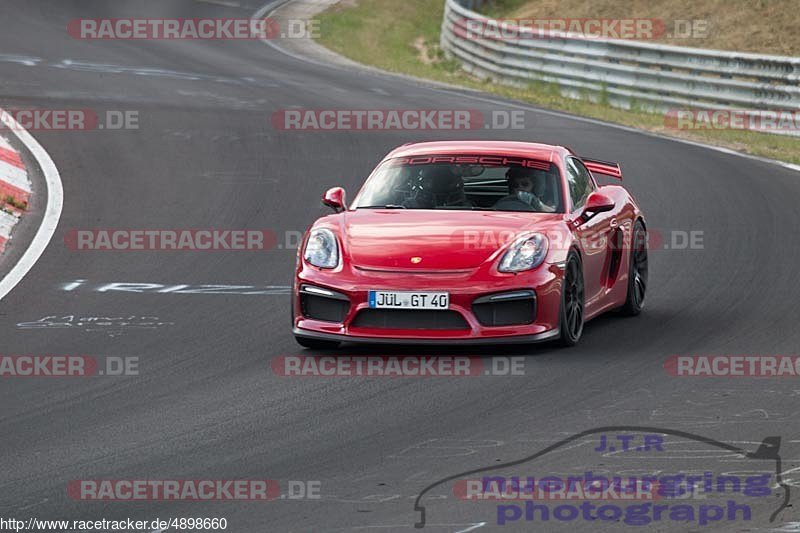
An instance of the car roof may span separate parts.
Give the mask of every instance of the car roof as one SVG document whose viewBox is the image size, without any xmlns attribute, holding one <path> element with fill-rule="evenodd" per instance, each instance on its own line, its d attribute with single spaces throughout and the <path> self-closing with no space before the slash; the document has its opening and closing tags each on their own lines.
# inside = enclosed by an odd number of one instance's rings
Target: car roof
<svg viewBox="0 0 800 533">
<path fill-rule="evenodd" d="M 556 155 L 567 155 L 572 152 L 565 147 L 531 142 L 509 141 L 481 141 L 441 141 L 409 143 L 395 149 L 387 155 L 385 159 L 401 157 L 411 157 L 423 155 L 455 154 L 500 155 L 532 158 L 552 162 Z"/>
</svg>

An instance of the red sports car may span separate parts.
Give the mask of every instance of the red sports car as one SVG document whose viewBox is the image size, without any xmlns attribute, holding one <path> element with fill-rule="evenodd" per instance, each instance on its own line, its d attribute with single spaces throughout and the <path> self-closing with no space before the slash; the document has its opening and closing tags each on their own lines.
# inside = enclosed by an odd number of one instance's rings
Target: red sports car
<svg viewBox="0 0 800 533">
<path fill-rule="evenodd" d="M 569 148 L 524 142 L 454 141 L 407 144 L 393 150 L 376 168 L 348 208 L 342 187 L 331 188 L 322 201 L 336 212 L 318 219 L 304 236 L 298 254 L 292 298 L 292 330 L 300 345 L 311 348 L 335 348 L 342 342 L 417 344 L 452 344 L 529 343 L 553 339 L 571 347 L 580 340 L 585 321 L 615 308 L 631 316 L 642 310 L 647 285 L 648 255 L 645 219 L 631 195 L 620 185 L 599 186 L 594 175 L 622 178 L 619 164 L 578 157 Z"/>
</svg>

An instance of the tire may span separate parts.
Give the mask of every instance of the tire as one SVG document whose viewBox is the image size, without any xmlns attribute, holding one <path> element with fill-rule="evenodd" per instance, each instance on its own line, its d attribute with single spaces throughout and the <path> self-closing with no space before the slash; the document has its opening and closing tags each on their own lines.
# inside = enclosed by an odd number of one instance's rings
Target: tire
<svg viewBox="0 0 800 533">
<path fill-rule="evenodd" d="M 311 338 L 307 337 L 295 336 L 296 342 L 305 348 L 314 349 L 331 350 L 335 349 L 339 347 L 341 343 L 337 341 L 333 341 L 318 339 Z"/>
<path fill-rule="evenodd" d="M 559 327 L 560 331 L 559 344 L 565 347 L 571 347 L 577 345 L 583 333 L 584 323 L 585 295 L 585 287 L 581 261 L 576 253 L 571 252 L 568 258 L 564 273 L 559 318 Z"/>
<path fill-rule="evenodd" d="M 644 305 L 648 280 L 648 264 L 647 233 L 641 221 L 637 221 L 634 226 L 631 244 L 631 250 L 629 262 L 629 274 L 628 278 L 626 302 L 621 309 L 622 314 L 628 316 L 636 316 L 640 314 Z"/>
</svg>

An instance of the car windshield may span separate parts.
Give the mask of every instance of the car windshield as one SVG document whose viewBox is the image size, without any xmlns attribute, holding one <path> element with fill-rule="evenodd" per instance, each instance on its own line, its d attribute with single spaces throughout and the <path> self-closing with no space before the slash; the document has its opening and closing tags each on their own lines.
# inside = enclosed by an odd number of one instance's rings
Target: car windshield
<svg viewBox="0 0 800 533">
<path fill-rule="evenodd" d="M 421 157 L 392 159 L 382 164 L 369 179 L 355 202 L 355 208 L 483 210 L 546 212 L 563 212 L 561 182 L 557 167 L 547 161 L 499 156 L 425 156 Z"/>
</svg>

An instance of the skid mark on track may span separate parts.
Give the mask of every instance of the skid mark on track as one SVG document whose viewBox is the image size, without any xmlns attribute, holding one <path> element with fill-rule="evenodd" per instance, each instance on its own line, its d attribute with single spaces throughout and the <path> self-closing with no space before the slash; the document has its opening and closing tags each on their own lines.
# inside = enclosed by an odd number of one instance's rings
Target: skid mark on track
<svg viewBox="0 0 800 533">
<path fill-rule="evenodd" d="M 800 522 L 790 522 L 783 524 L 779 527 L 775 528 L 760 528 L 754 529 L 758 531 L 779 532 L 800 532 Z"/>
<path fill-rule="evenodd" d="M 679 425 L 683 427 L 712 428 L 745 422 L 776 422 L 793 420 L 794 413 L 788 411 L 784 412 L 762 407 L 765 403 L 765 398 L 786 396 L 791 397 L 796 396 L 798 391 L 792 388 L 785 390 L 764 389 L 710 388 L 700 389 L 678 390 L 655 397 L 650 393 L 639 392 L 621 397 L 615 394 L 585 412 L 587 418 L 593 420 L 644 418 L 662 425 Z M 732 406 L 732 397 L 750 408 L 738 409 Z M 643 406 L 651 402 L 658 406 L 644 410 Z"/>
<path fill-rule="evenodd" d="M 387 456 L 393 458 L 436 458 L 463 457 L 473 455 L 486 448 L 496 448 L 503 445 L 504 441 L 494 440 L 462 440 L 432 439 L 406 448 L 395 454 Z"/>
</svg>

